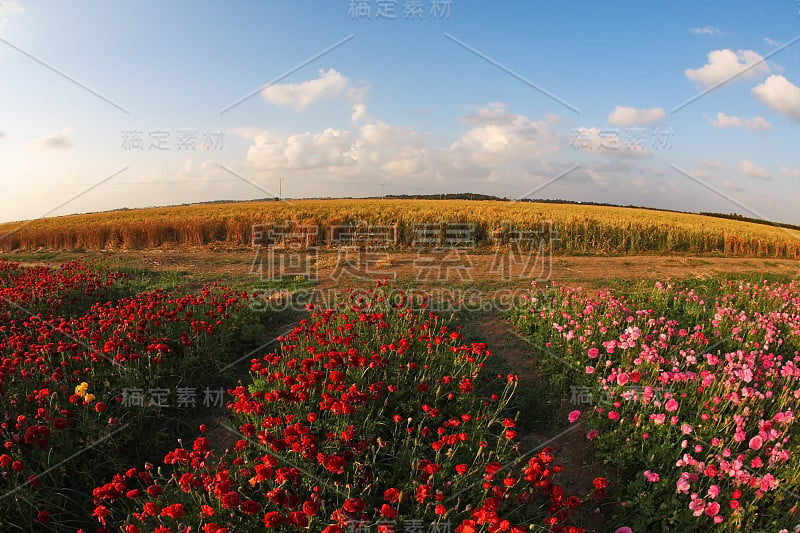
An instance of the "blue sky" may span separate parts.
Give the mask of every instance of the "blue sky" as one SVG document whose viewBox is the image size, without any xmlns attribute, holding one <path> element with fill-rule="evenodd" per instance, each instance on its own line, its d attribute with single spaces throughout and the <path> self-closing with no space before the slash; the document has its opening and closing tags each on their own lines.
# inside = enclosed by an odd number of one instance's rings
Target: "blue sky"
<svg viewBox="0 0 800 533">
<path fill-rule="evenodd" d="M 800 41 L 800 20 L 797 2 L 568 3 L 413 0 L 275 0 L 268 2 L 142 2 L 132 3 L 1 0 L 0 5 L 0 222 L 71 213 L 223 199 L 298 197 L 461 192 L 476 192 L 512 198 L 562 198 L 694 211 L 732 212 L 800 224 Z"/>
</svg>

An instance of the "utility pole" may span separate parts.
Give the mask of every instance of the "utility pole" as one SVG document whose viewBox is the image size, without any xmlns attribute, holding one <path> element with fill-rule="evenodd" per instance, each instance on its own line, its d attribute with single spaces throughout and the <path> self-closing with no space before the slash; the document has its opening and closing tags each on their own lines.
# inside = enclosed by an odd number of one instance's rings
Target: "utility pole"
<svg viewBox="0 0 800 533">
<path fill-rule="evenodd" d="M 280 201 L 282 197 L 282 183 L 285 178 L 278 178 L 279 184 L 279 191 L 278 200 Z"/>
</svg>

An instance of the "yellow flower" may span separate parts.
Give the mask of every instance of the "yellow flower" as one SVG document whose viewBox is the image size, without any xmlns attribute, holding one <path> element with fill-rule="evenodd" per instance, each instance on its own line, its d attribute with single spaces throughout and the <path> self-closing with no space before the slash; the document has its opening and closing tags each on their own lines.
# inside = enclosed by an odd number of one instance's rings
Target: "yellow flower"
<svg viewBox="0 0 800 533">
<path fill-rule="evenodd" d="M 92 394 L 86 394 L 84 397 L 85 404 L 87 404 L 95 400 L 95 396 Z"/>
<path fill-rule="evenodd" d="M 75 394 L 81 397 L 85 397 L 88 387 L 88 383 L 84 382 L 82 382 L 82 383 L 76 386 L 75 389 Z"/>
</svg>

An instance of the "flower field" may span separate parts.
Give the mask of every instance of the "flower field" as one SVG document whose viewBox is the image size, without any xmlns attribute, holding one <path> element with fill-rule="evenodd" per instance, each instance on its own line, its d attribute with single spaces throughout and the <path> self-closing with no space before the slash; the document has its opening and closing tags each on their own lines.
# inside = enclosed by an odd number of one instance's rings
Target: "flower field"
<svg viewBox="0 0 800 533">
<path fill-rule="evenodd" d="M 43 268 L 27 268 L 0 260 L 0 443 L 0 527 L 2 531 L 54 524 L 59 530 L 76 521 L 86 521 L 87 515 L 81 516 L 91 504 L 91 495 L 80 493 L 123 463 L 139 457 L 144 445 L 158 448 L 156 439 L 174 428 L 176 420 L 146 406 L 122 406 L 125 390 L 174 386 L 177 380 L 202 387 L 221 365 L 227 346 L 235 345 L 234 339 L 252 335 L 238 310 L 247 296 L 210 286 L 196 296 L 174 295 L 160 291 L 108 301 L 112 287 L 122 276 L 118 273 L 94 269 L 84 262 L 69 263 L 54 271 Z"/>
<path fill-rule="evenodd" d="M 504 410 L 518 383 L 515 375 L 484 375 L 482 370 L 491 353 L 483 343 L 461 344 L 461 334 L 428 311 L 410 309 L 403 295 L 389 302 L 381 289 L 352 293 L 349 300 L 332 309 L 310 309 L 310 316 L 282 339 L 282 350 L 252 360 L 253 384 L 231 390 L 232 431 L 238 438 L 232 449 L 220 456 L 211 452 L 202 431 L 190 446 L 180 447 L 167 454 L 157 476 L 150 469 L 123 471 L 94 491 L 98 521 L 123 527 L 125 531 L 177 531 L 186 524 L 203 531 L 307 530 L 328 532 L 365 531 L 449 531 L 528 531 L 529 523 L 550 531 L 583 531 L 566 525 L 570 512 L 582 504 L 580 497 L 567 495 L 554 479 L 560 470 L 549 447 L 525 453 L 517 442 L 514 420 Z M 597 478 L 590 499 L 603 497 L 607 481 Z"/>
<path fill-rule="evenodd" d="M 248 358 L 249 377 L 231 381 L 224 370 L 261 341 L 262 317 L 248 309 L 252 296 L 212 284 L 196 292 L 152 290 L 128 295 L 125 275 L 77 260 L 52 269 L 0 262 L 0 530 L 165 532 L 301 531 L 460 532 L 582 531 L 588 516 L 602 514 L 603 531 L 795 531 L 799 523 L 800 471 L 794 405 L 800 396 L 800 292 L 799 282 L 707 280 L 658 283 L 627 293 L 536 286 L 508 319 L 527 336 L 527 354 L 542 372 L 535 400 L 560 399 L 564 418 L 549 433 L 575 433 L 587 441 L 592 472 L 601 473 L 579 482 L 565 475 L 558 446 L 528 444 L 520 431 L 519 376 L 499 371 L 490 346 L 466 335 L 461 327 L 427 309 L 415 294 L 390 285 L 351 290 L 346 298 L 331 307 L 307 306 L 306 316 L 271 349 L 258 350 Z M 161 410 L 145 392 L 144 401 L 131 402 L 131 391 L 213 388 L 225 383 L 225 399 L 214 412 L 193 405 Z"/>
<path fill-rule="evenodd" d="M 544 302 L 536 298 L 537 290 L 514 318 L 540 353 L 554 388 L 571 397 L 577 408 L 568 417 L 593 442 L 597 461 L 607 462 L 617 470 L 620 503 L 615 523 L 640 531 L 797 531 L 800 487 L 799 434 L 794 408 L 800 395 L 800 284 L 728 282 L 690 288 L 658 282 L 651 290 L 643 290 L 627 298 L 604 291 L 592 297 L 579 290 L 562 289 Z"/>
</svg>

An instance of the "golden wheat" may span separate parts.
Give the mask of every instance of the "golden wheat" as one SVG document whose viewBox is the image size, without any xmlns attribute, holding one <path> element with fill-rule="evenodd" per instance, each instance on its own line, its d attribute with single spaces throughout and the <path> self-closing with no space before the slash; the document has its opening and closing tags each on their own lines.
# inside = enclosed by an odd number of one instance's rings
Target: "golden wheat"
<svg viewBox="0 0 800 533">
<path fill-rule="evenodd" d="M 472 237 L 477 245 L 492 243 L 510 222 L 516 229 L 539 230 L 543 223 L 551 223 L 558 237 L 553 249 L 558 253 L 576 254 L 688 253 L 800 259 L 800 232 L 778 227 L 697 215 L 641 209 L 586 205 L 466 200 L 338 199 L 282 202 L 271 201 L 211 204 L 117 211 L 58 217 L 21 223 L 0 224 L 0 250 L 73 249 L 140 249 L 171 245 L 204 245 L 217 242 L 245 246 L 252 244 L 254 224 L 274 224 L 289 221 L 295 225 L 311 225 L 317 228 L 316 245 L 328 245 L 333 226 L 362 223 L 371 226 L 391 226 L 398 247 L 409 246 L 414 239 L 414 224 L 445 221 L 472 224 Z"/>
</svg>

